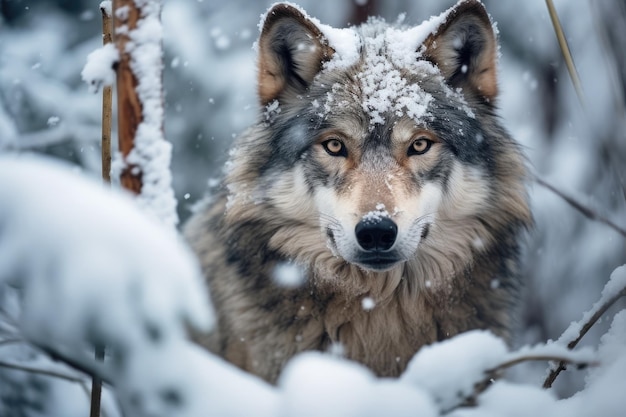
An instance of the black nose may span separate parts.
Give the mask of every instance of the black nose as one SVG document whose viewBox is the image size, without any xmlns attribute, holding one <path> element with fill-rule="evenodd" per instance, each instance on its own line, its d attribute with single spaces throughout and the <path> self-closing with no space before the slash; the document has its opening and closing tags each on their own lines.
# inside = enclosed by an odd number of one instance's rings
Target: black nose
<svg viewBox="0 0 626 417">
<path fill-rule="evenodd" d="M 355 232 L 357 241 L 362 248 L 367 251 L 386 251 L 390 249 L 395 242 L 397 235 L 397 226 L 389 217 L 382 217 L 372 220 L 370 219 L 362 220 L 356 225 Z"/>
</svg>

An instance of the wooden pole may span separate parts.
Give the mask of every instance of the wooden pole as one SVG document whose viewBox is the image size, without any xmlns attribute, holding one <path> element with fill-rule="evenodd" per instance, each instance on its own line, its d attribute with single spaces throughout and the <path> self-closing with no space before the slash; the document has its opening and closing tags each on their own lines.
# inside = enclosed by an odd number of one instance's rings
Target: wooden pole
<svg viewBox="0 0 626 417">
<path fill-rule="evenodd" d="M 110 176 L 111 172 L 111 139 L 112 117 L 112 86 L 105 86 L 103 90 L 102 109 L 102 137 L 101 146 L 102 168 L 102 177 L 104 182 L 110 184 L 111 180 Z M 101 413 L 102 379 L 98 376 L 93 375 L 92 380 L 90 407 L 90 417 L 100 417 Z M 102 17 L 103 45 L 106 45 L 112 42 L 112 18 L 109 11 L 103 3 L 100 8 Z M 104 346 L 98 345 L 95 349 L 95 358 L 99 361 L 104 361 L 105 354 L 105 350 Z"/>
<path fill-rule="evenodd" d="M 111 175 L 111 138 L 112 116 L 112 86 L 105 86 L 103 90 L 102 115 L 102 140 L 101 144 L 102 164 L 102 176 L 105 183 L 111 183 L 110 173 Z M 103 25 L 103 44 L 105 45 L 112 42 L 112 19 L 106 8 L 101 6 L 101 10 Z"/>
<path fill-rule="evenodd" d="M 115 25 L 115 38 L 120 57 L 117 70 L 118 135 L 119 149 L 123 157 L 127 157 L 134 147 L 134 140 L 137 128 L 142 121 L 142 106 L 136 90 L 138 82 L 136 77 L 131 68 L 131 56 L 126 50 L 126 46 L 129 41 L 129 33 L 136 29 L 140 14 L 140 10 L 136 5 L 134 0 L 113 0 L 113 16 Z M 120 181 L 122 186 L 136 194 L 141 193 L 142 183 L 142 173 L 138 166 L 128 165 L 121 172 Z"/>
<path fill-rule="evenodd" d="M 102 178 L 105 183 L 110 183 L 111 161 L 111 136 L 112 114 L 112 86 L 105 86 L 103 90 L 102 109 L 102 139 L 101 143 L 102 171 Z M 101 413 L 102 380 L 95 375 L 92 379 L 92 383 L 90 407 L 90 417 L 99 417 Z M 103 29 L 103 46 L 112 42 L 112 20 L 106 7 L 101 5 L 101 10 Z M 96 360 L 104 361 L 104 346 L 96 346 L 95 353 Z"/>
</svg>

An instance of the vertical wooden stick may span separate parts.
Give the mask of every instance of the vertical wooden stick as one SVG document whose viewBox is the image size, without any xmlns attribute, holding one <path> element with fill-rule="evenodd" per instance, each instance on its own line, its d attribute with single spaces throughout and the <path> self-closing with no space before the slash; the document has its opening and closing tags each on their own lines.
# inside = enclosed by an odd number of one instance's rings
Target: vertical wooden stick
<svg viewBox="0 0 626 417">
<path fill-rule="evenodd" d="M 102 177 L 105 183 L 111 183 L 110 172 L 111 174 L 111 139 L 112 117 L 112 86 L 105 86 L 103 90 L 102 113 L 102 140 L 101 144 L 102 150 Z M 101 10 L 103 26 L 103 44 L 105 45 L 112 42 L 112 19 L 105 7 L 101 6 Z"/>
<path fill-rule="evenodd" d="M 102 177 L 104 182 L 110 184 L 111 180 L 110 176 L 111 170 L 111 139 L 112 117 L 112 86 L 105 86 L 103 90 L 102 111 L 102 140 L 101 145 L 102 167 Z M 90 408 L 90 417 L 100 417 L 101 411 L 102 379 L 94 375 L 92 382 Z M 100 8 L 102 17 L 103 29 L 103 44 L 106 45 L 112 42 L 112 19 L 106 6 L 102 4 Z M 95 358 L 100 361 L 104 361 L 104 346 L 96 346 L 95 351 Z"/>
<path fill-rule="evenodd" d="M 138 127 L 142 120 L 142 105 L 136 91 L 138 81 L 131 68 L 131 57 L 126 48 L 129 38 L 128 34 L 136 28 L 140 15 L 140 11 L 133 0 L 113 0 L 113 15 L 115 26 L 115 39 L 120 58 L 117 70 L 118 139 L 119 143 L 119 149 L 125 159 L 133 148 L 135 135 Z M 121 186 L 137 194 L 141 193 L 142 183 L 142 173 L 138 166 L 127 165 L 123 170 L 120 177 Z"/>
</svg>

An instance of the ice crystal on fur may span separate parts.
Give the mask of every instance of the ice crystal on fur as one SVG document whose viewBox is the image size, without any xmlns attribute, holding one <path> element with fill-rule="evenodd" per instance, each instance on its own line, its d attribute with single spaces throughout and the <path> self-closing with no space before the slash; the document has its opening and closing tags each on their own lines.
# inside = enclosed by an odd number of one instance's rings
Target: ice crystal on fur
<svg viewBox="0 0 626 417">
<path fill-rule="evenodd" d="M 265 120 L 270 123 L 274 120 L 277 115 L 281 112 L 280 104 L 278 100 L 275 100 L 271 102 L 265 107 Z"/>
<path fill-rule="evenodd" d="M 386 217 L 390 217 L 389 213 L 385 208 L 384 204 L 379 204 L 376 206 L 376 210 L 371 211 L 362 216 L 362 220 L 368 222 L 376 222 Z"/>
</svg>

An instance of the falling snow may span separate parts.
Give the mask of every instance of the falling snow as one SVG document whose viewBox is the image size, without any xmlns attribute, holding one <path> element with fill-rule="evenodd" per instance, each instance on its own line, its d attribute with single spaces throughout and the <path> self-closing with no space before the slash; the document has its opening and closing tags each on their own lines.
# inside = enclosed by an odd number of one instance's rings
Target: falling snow
<svg viewBox="0 0 626 417">
<path fill-rule="evenodd" d="M 292 288 L 301 286 L 305 282 L 306 278 L 304 269 L 299 265 L 292 263 L 283 262 L 278 264 L 273 271 L 272 277 L 275 283 L 280 286 Z"/>
<path fill-rule="evenodd" d="M 363 310 L 368 311 L 373 309 L 376 305 L 375 301 L 370 297 L 364 297 L 361 302 Z"/>
<path fill-rule="evenodd" d="M 378 380 L 366 369 L 348 361 L 319 354 L 302 355 L 277 386 L 270 386 L 187 344 L 172 341 L 158 354 L 147 354 L 137 339 L 143 334 L 137 320 L 113 320 L 112 333 L 126 337 L 138 351 L 119 390 L 135 388 L 154 408 L 151 415 L 158 415 L 162 386 L 183 388 L 187 407 L 183 412 L 162 412 L 167 416 L 234 415 L 279 416 L 296 415 L 405 415 L 465 417 L 550 415 L 554 417 L 621 416 L 626 405 L 622 390 L 626 373 L 626 314 L 621 312 L 601 324 L 610 329 L 601 340 L 598 351 L 600 365 L 584 371 L 568 370 L 579 383 L 575 397 L 559 399 L 554 391 L 538 388 L 544 370 L 523 375 L 524 384 L 497 380 L 478 398 L 475 406 L 448 412 L 439 408 L 459 392 L 464 392 L 479 368 L 490 365 L 490 357 L 509 358 L 494 340 L 484 337 L 456 340 L 448 351 L 433 355 L 432 367 L 414 366 L 419 373 L 403 380 Z M 60 194 L 77 191 L 69 178 L 49 186 L 45 168 L 28 165 L 22 177 L 3 170 L 1 192 L 19 180 L 18 193 L 5 196 L 0 214 L 0 281 L 11 274 L 5 268 L 8 264 L 29 275 L 29 280 L 51 290 L 29 295 L 42 302 L 38 318 L 51 327 L 47 331 L 76 335 L 86 327 L 78 319 L 96 311 L 106 317 L 122 312 L 168 314 L 178 311 L 163 307 L 162 300 L 181 299 L 181 309 L 190 308 L 182 293 L 194 297 L 202 292 L 180 292 L 180 273 L 175 282 L 150 268 L 172 259 L 151 253 L 157 234 L 143 229 L 141 220 L 120 223 L 117 204 L 106 200 L 106 210 L 96 204 L 89 210 L 74 210 Z M 606 160 L 597 156 L 598 143 L 620 155 L 611 127 L 623 128 L 620 113 L 619 62 L 613 75 L 606 67 L 614 57 L 607 54 L 601 32 L 621 22 L 606 20 L 594 28 L 589 5 L 561 2 L 569 42 L 584 84 L 588 86 L 586 115 L 582 113 L 572 91 L 564 65 L 552 66 L 557 49 L 543 3 L 518 3 L 514 9 L 494 1 L 489 5 L 502 21 L 503 43 L 513 34 L 519 52 L 534 59 L 522 60 L 503 44 L 499 103 L 510 131 L 522 143 L 533 166 L 561 187 L 591 194 L 603 205 L 607 195 L 613 196 L 603 210 L 618 221 L 623 218 L 624 205 L 614 198 L 619 186 L 611 183 Z M 84 27 L 97 25 L 70 26 L 71 21 L 53 5 L 43 13 L 26 9 L 26 18 L 2 26 L 3 62 L 0 87 L 6 100 L 0 111 L 0 146 L 18 146 L 27 149 L 40 142 L 73 150 L 72 144 L 98 146 L 100 99 L 72 87 L 88 51 L 102 43 L 97 27 L 85 38 Z M 179 147 L 179 190 L 191 190 L 192 199 L 201 196 L 202 190 L 189 186 L 210 175 L 193 167 L 210 167 L 205 152 L 196 152 L 202 164 L 193 164 L 185 143 L 186 136 L 196 137 L 199 124 L 206 126 L 205 137 L 228 143 L 232 132 L 241 130 L 253 119 L 253 112 L 244 115 L 244 104 L 255 103 L 253 58 L 248 46 L 238 46 L 233 37 L 227 50 L 204 47 L 214 41 L 210 28 L 223 24 L 221 8 L 233 7 L 228 2 L 206 14 L 208 1 L 165 3 L 163 19 L 169 25 L 165 41 L 172 78 L 167 100 L 180 100 L 185 110 L 210 103 L 210 112 L 175 112 L 172 104 L 168 124 Z M 536 241 L 530 245 L 528 267 L 533 289 L 532 298 L 542 330 L 555 337 L 598 297 L 614 295 L 624 278 L 624 267 L 615 271 L 607 290 L 600 295 L 609 265 L 623 264 L 623 241 L 604 226 L 581 220 L 580 215 L 538 186 L 531 190 L 537 220 Z M 338 53 L 331 65 L 351 65 L 358 60 L 358 34 L 353 28 L 323 31 Z M 140 245 L 141 261 L 103 246 L 116 263 L 87 262 L 95 257 L 76 256 L 76 252 L 110 238 L 120 245 Z M 144 309 L 144 304 L 131 304 L 114 293 L 126 283 L 151 295 L 154 308 Z M 115 56 L 110 56 L 95 66 L 89 84 L 106 85 Z M 237 11 L 228 22 L 245 38 L 247 19 L 258 17 L 257 9 Z M 54 286 L 43 281 L 44 274 L 57 272 L 59 264 L 75 278 L 71 285 Z M 327 21 L 336 19 L 337 10 L 320 3 L 309 7 Z M 408 7 L 407 21 L 418 15 L 417 8 L 436 9 L 440 5 L 433 0 Z M 544 116 L 556 107 L 559 111 L 550 136 L 543 130 Z M 98 158 L 84 154 L 85 173 L 99 170 Z M 57 403 L 80 402 L 82 391 L 55 398 Z M 552 107 L 546 107 L 542 92 L 554 86 Z M 51 114 L 63 121 L 53 129 L 46 123 Z M 562 339 L 569 339 L 581 326 L 576 321 Z M 201 95 L 200 100 L 185 87 L 192 81 Z M 62 318 L 50 323 L 46 305 Z M 34 116 L 43 132 L 37 132 L 27 119 Z M 331 353 L 345 355 L 340 344 L 332 344 Z M 392 5 L 381 2 L 381 14 L 395 9 Z M 151 279 L 141 279 L 135 272 L 148 271 Z M 44 413 L 40 415 L 86 415 L 82 413 Z M 165 282 L 171 291 L 150 287 Z M 585 337 L 596 345 L 600 337 L 590 334 Z M 21 181 L 36 178 L 39 188 Z M 436 30 L 425 25 L 419 30 L 426 34 Z M 413 32 L 399 31 L 396 36 L 407 38 Z M 133 234 L 117 233 L 133 225 Z M 21 198 L 30 190 L 33 203 Z M 68 169 L 71 178 L 80 174 L 77 169 Z M 413 49 L 405 54 L 407 62 L 413 59 Z M 106 299 L 119 308 L 106 309 Z M 36 267 L 49 261 L 55 268 Z M 478 135 L 472 139 L 481 144 L 486 139 Z M 541 67 L 551 68 L 549 80 Z M 87 20 L 95 13 L 79 12 Z M 103 218 L 87 217 L 91 210 Z M 325 104 L 321 99 L 317 104 L 322 112 Z M 245 394 L 246 401 L 231 400 Z M 205 45 L 191 40 L 208 39 Z M 482 366 L 469 370 L 474 361 Z M 31 27 L 23 24 L 36 17 Z M 84 197 L 77 204 L 90 203 Z M 111 273 L 115 267 L 124 274 Z M 178 253 L 168 245 L 168 253 Z"/>
</svg>

